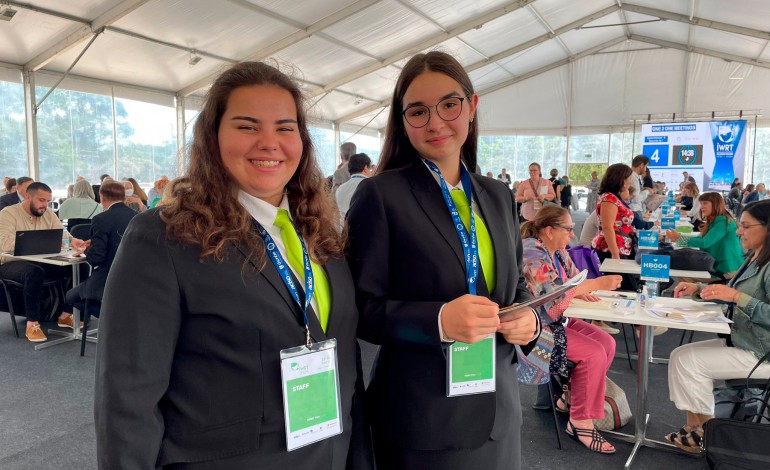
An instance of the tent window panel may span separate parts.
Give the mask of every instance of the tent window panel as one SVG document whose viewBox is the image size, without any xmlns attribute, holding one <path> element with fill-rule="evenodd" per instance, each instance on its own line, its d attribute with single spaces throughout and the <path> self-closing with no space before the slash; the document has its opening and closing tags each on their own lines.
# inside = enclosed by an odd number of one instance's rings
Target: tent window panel
<svg viewBox="0 0 770 470">
<path fill-rule="evenodd" d="M 173 178 L 177 177 L 177 159 L 176 112 L 175 108 L 144 102 L 115 98 L 117 148 L 117 176 L 121 178 L 134 177 L 146 191 L 163 175 Z"/>
<path fill-rule="evenodd" d="M 2 168 L 2 176 L 17 178 L 28 174 L 25 119 L 23 86 L 19 83 L 0 81 L 0 168 Z"/>
</svg>

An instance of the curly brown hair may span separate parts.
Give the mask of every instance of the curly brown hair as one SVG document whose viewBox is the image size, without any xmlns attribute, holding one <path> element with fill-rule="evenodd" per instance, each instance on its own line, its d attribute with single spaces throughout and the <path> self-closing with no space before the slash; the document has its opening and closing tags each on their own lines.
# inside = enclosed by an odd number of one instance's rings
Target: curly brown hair
<svg viewBox="0 0 770 470">
<path fill-rule="evenodd" d="M 201 247 L 201 259 L 213 258 L 220 262 L 226 259 L 228 247 L 233 244 L 246 249 L 248 262 L 254 262 L 260 271 L 267 260 L 264 244 L 254 230 L 252 218 L 238 201 L 238 185 L 223 164 L 220 152 L 218 133 L 222 117 L 225 113 L 229 96 L 236 88 L 259 85 L 276 86 L 289 92 L 295 101 L 298 127 L 303 147 L 299 167 L 285 187 L 294 225 L 304 239 L 310 258 L 323 265 L 329 257 L 342 258 L 344 251 L 344 237 L 338 232 L 339 214 L 323 186 L 324 178 L 317 162 L 307 123 L 302 92 L 292 79 L 274 67 L 260 62 L 244 62 L 234 65 L 219 76 L 211 87 L 194 127 L 194 134 L 189 153 L 189 165 L 185 178 L 188 185 L 178 185 L 174 190 L 169 204 L 162 209 L 161 218 L 166 224 L 167 236 L 171 239 Z"/>
</svg>

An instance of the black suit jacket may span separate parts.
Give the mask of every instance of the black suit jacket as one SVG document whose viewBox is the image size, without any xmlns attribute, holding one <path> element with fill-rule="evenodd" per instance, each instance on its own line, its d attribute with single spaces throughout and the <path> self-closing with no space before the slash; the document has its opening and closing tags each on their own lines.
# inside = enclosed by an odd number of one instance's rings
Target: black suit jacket
<svg viewBox="0 0 770 470">
<path fill-rule="evenodd" d="M 4 208 L 15 204 L 19 204 L 20 202 L 18 194 L 14 190 L 14 192 L 0 196 L 0 210 L 4 209 Z"/>
<path fill-rule="evenodd" d="M 437 317 L 442 305 L 467 293 L 462 247 L 437 182 L 420 161 L 405 169 L 387 172 L 362 181 L 354 195 L 348 216 L 349 230 L 349 260 L 356 284 L 357 303 L 362 316 L 358 334 L 364 339 L 382 346 L 368 392 L 367 401 L 376 449 L 380 440 L 404 449 L 429 450 L 478 448 L 490 438 L 497 439 L 513 434 L 512 427 L 520 425 L 515 348 L 497 334 L 496 393 L 446 398 L 446 362 L 444 346 L 440 340 Z M 490 298 L 501 306 L 532 298 L 518 269 L 522 253 L 518 222 L 511 193 L 501 182 L 471 174 L 473 192 L 495 248 L 496 264 L 496 289 Z M 478 295 L 488 296 L 486 284 L 479 278 Z"/>
<path fill-rule="evenodd" d="M 85 282 L 85 287 L 83 293 L 83 298 L 96 299 L 102 299 L 109 270 L 115 258 L 118 248 L 130 222 L 137 213 L 122 203 L 116 203 L 106 211 L 96 215 L 92 220 L 90 228 L 91 234 L 91 244 L 85 252 L 87 260 L 92 267 L 92 274 Z"/>
<path fill-rule="evenodd" d="M 200 261 L 200 248 L 168 240 L 156 209 L 135 216 L 123 240 L 108 278 L 102 310 L 96 377 L 95 416 L 99 469 L 148 469 L 174 464 L 174 469 L 234 469 L 251 468 L 284 470 L 291 468 L 345 470 L 354 422 L 354 391 L 363 389 L 357 368 L 356 313 L 352 280 L 345 260 L 329 260 L 325 267 L 332 290 L 332 304 L 327 333 L 323 332 L 315 313 L 309 310 L 310 331 L 315 341 L 337 338 L 343 434 L 288 453 L 286 447 L 279 352 L 305 343 L 302 313 L 269 260 L 259 274 L 244 266 L 245 255 L 233 244 L 224 262 Z M 356 456 L 366 455 L 358 448 Z"/>
</svg>

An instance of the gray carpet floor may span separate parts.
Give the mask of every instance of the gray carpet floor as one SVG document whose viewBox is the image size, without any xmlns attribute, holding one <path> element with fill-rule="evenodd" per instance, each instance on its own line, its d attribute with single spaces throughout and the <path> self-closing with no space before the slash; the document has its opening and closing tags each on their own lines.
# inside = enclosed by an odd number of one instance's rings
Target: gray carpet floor
<svg viewBox="0 0 770 470">
<path fill-rule="evenodd" d="M 1 314 L 0 322 L 0 376 L 0 470 L 53 469 L 95 469 L 95 440 L 92 407 L 95 355 L 96 347 L 88 343 L 85 357 L 79 357 L 79 343 L 72 342 L 36 352 L 32 343 L 14 337 L 8 315 Z M 632 445 L 614 440 L 618 453 L 610 456 L 593 454 L 563 433 L 564 420 L 559 418 L 563 450 L 557 449 L 551 412 L 532 409 L 536 394 L 536 387 L 522 386 L 524 469 L 588 468 L 598 465 L 602 468 L 622 468 Z M 667 365 L 650 364 L 649 401 L 650 420 L 648 436 L 659 441 L 666 432 L 678 429 L 683 422 L 683 413 L 676 410 L 668 399 Z M 700 459 L 655 449 L 643 449 L 634 465 L 635 469 L 676 470 L 702 469 Z M 624 359 L 617 358 L 612 367 L 609 376 L 626 391 L 631 409 L 635 406 L 636 376 Z M 679 342 L 679 331 L 671 330 L 655 339 L 655 357 L 666 357 Z M 376 354 L 376 346 L 363 344 L 364 368 L 370 370 Z M 618 351 L 625 351 L 623 336 L 618 335 Z M 711 338 L 708 334 L 696 333 L 695 341 Z M 633 434 L 633 421 L 622 430 Z"/>
</svg>

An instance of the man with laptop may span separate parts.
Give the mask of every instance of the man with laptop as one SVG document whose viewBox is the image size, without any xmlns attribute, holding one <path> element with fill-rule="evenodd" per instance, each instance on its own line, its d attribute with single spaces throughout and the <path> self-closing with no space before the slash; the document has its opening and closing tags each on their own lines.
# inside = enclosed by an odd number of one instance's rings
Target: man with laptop
<svg viewBox="0 0 770 470">
<path fill-rule="evenodd" d="M 58 244 L 60 249 L 62 238 L 68 239 L 73 248 L 78 249 L 85 243 L 81 240 L 73 238 L 64 230 L 60 220 L 52 211 L 48 211 L 48 206 L 52 198 L 52 190 L 47 184 L 36 182 L 27 185 L 23 203 L 8 206 L 0 211 L 0 247 L 4 253 L 0 261 L 0 277 L 23 284 L 23 295 L 25 311 L 27 319 L 26 336 L 31 342 L 40 342 L 48 340 L 38 323 L 43 317 L 42 308 L 43 283 L 46 277 L 64 277 L 68 271 L 68 267 L 63 270 L 59 267 L 22 260 L 9 259 L 5 253 L 16 254 L 16 242 L 25 237 L 17 237 L 17 232 L 26 236 L 29 231 L 57 231 L 45 233 L 43 238 L 50 237 L 52 233 L 60 234 Z M 54 247 L 50 247 L 52 254 L 56 251 Z M 45 244 L 45 239 L 36 241 Z"/>
</svg>

